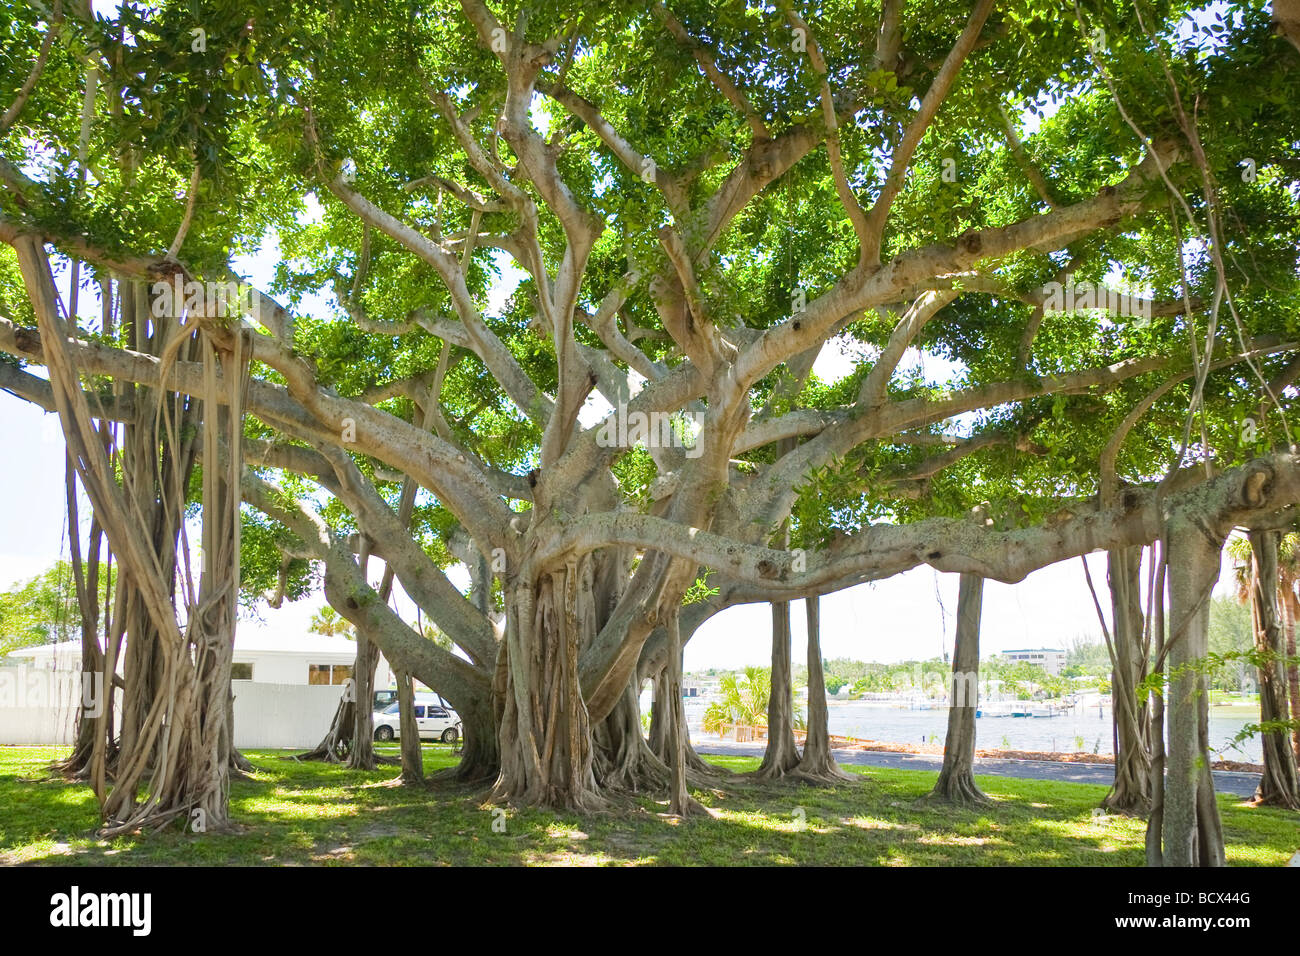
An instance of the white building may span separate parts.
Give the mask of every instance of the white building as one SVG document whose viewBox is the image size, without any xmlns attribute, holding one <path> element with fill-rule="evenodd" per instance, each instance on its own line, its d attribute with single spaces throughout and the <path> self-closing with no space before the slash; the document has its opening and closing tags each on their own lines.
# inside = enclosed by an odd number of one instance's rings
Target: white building
<svg viewBox="0 0 1300 956">
<path fill-rule="evenodd" d="M 1014 662 L 1026 662 L 1042 667 L 1049 675 L 1059 675 L 1065 665 L 1066 657 L 1066 651 L 1055 648 L 1039 648 L 1035 649 L 1021 649 L 1009 650 L 1002 652 L 1002 656 Z"/>
<path fill-rule="evenodd" d="M 356 654 L 356 642 L 343 637 L 312 634 L 279 634 L 262 631 L 236 635 L 232 673 L 232 680 L 288 685 L 341 685 L 351 676 Z M 24 648 L 9 653 L 7 661 L 41 670 L 61 672 L 79 671 L 81 667 L 81 649 L 79 640 Z M 392 669 L 381 654 L 376 673 L 375 688 L 382 689 L 397 686 Z"/>
<path fill-rule="evenodd" d="M 242 749 L 306 749 L 318 743 L 328 729 L 343 689 L 342 684 L 352 675 L 357 645 L 346 638 L 309 634 L 295 635 L 251 633 L 236 637 L 232 691 L 234 699 L 235 745 Z M 102 693 L 92 679 L 89 692 L 81 673 L 81 643 L 74 641 L 19 649 L 0 661 L 0 745 L 68 745 L 74 740 L 76 720 L 84 694 L 89 693 L 91 702 Z M 375 687 L 380 690 L 396 687 L 393 671 L 381 655 L 376 674 Z"/>
</svg>

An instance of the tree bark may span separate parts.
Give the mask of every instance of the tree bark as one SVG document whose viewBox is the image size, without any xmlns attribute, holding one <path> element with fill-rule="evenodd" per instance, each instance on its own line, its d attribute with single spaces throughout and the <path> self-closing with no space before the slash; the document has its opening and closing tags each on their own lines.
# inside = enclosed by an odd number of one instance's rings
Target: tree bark
<svg viewBox="0 0 1300 956">
<path fill-rule="evenodd" d="M 319 744 L 310 751 L 295 754 L 288 758 L 301 761 L 316 760 L 332 763 L 343 763 L 351 749 L 355 724 L 355 681 L 342 692 L 329 728 Z"/>
<path fill-rule="evenodd" d="M 252 764 L 235 746 L 235 711 L 234 707 L 235 697 L 232 690 L 228 691 L 227 698 L 226 742 L 221 746 L 230 754 L 230 771 L 232 775 L 244 775 L 250 773 L 255 769 Z"/>
<path fill-rule="evenodd" d="M 663 760 L 667 754 L 667 747 L 665 741 L 665 722 L 664 717 L 665 705 L 660 702 L 666 701 L 664 687 L 667 680 L 666 666 L 657 670 L 652 680 L 653 691 L 650 724 L 648 739 L 649 745 L 653 752 Z"/>
<path fill-rule="evenodd" d="M 1300 766 L 1300 662 L 1297 658 L 1296 633 L 1297 619 L 1300 614 L 1300 601 L 1297 597 L 1294 588 L 1294 583 L 1289 581 L 1283 589 L 1282 604 L 1285 616 L 1284 627 L 1287 662 L 1286 668 L 1288 688 L 1289 710 L 1293 724 L 1291 736 L 1294 759 Z"/>
<path fill-rule="evenodd" d="M 410 674 L 402 672 L 396 675 L 398 693 L 401 761 L 401 783 L 410 786 L 423 786 L 425 782 L 422 749 L 415 710 L 413 681 Z"/>
<path fill-rule="evenodd" d="M 1255 803 L 1300 810 L 1300 784 L 1288 728 L 1270 729 L 1268 725 L 1288 722 L 1288 708 L 1284 642 L 1278 607 L 1278 552 L 1281 534 L 1275 531 L 1250 531 L 1249 536 L 1252 556 L 1251 575 L 1251 602 L 1255 649 L 1258 659 L 1259 697 L 1262 724 L 1263 773 L 1254 798 Z"/>
<path fill-rule="evenodd" d="M 800 757 L 793 731 L 793 688 L 792 681 L 790 607 L 788 602 L 771 602 L 772 622 L 772 666 L 771 689 L 768 708 L 768 740 L 763 760 L 755 774 L 757 778 L 767 780 L 781 778 L 792 772 L 799 765 Z"/>
<path fill-rule="evenodd" d="M 345 765 L 352 770 L 374 770 L 379 764 L 374 748 L 374 726 L 373 715 L 375 675 L 379 657 L 379 649 L 359 627 L 356 634 L 357 652 L 354 670 L 355 702 L 353 714 L 352 744 Z"/>
<path fill-rule="evenodd" d="M 105 687 L 110 687 L 117 651 L 127 634 L 123 733 L 108 789 L 107 748 L 96 746 L 91 773 L 107 836 L 166 825 L 181 817 L 198 833 L 229 829 L 228 787 L 231 758 L 229 686 L 239 574 L 242 384 L 249 365 L 239 336 L 232 349 L 218 352 L 209 336 L 175 317 L 146 319 L 147 300 L 131 295 L 122 299 L 127 334 L 140 350 L 170 361 L 202 361 L 202 398 L 149 389 L 137 390 L 137 421 L 123 429 L 125 445 L 116 463 L 91 420 L 78 369 L 70 357 L 48 261 L 38 242 L 24 240 L 15 247 L 44 339 L 51 383 L 70 455 L 121 568 L 121 584 L 131 594 L 126 630 L 118 614 L 110 653 L 104 661 Z M 195 588 L 187 561 L 178 581 L 176 554 L 200 432 L 205 462 L 202 484 L 202 572 Z M 186 601 L 184 630 L 177 622 L 178 603 Z"/>
<path fill-rule="evenodd" d="M 67 505 L 69 550 L 72 575 L 80 612 L 82 693 L 79 700 L 75 740 L 72 753 L 51 765 L 51 771 L 72 779 L 81 779 L 89 776 L 97 736 L 101 731 L 96 718 L 105 706 L 111 710 L 113 699 L 112 682 L 103 674 L 103 652 L 99 640 L 99 620 L 98 587 L 102 533 L 92 515 L 88 554 L 88 568 L 82 560 L 75 466 L 67 459 L 65 470 L 65 488 Z"/>
<path fill-rule="evenodd" d="M 474 785 L 490 784 L 499 774 L 500 766 L 498 732 L 493 712 L 493 704 L 490 695 L 458 706 L 457 712 L 462 721 L 463 743 L 460 760 L 456 767 L 434 774 L 434 780 L 449 779 L 459 784 Z"/>
<path fill-rule="evenodd" d="M 606 806 L 594 776 L 592 734 L 578 676 L 578 651 L 593 635 L 595 620 L 589 559 L 568 564 L 563 571 L 543 574 L 539 579 L 514 586 L 508 593 L 507 627 L 494 691 L 503 703 L 499 723 L 500 773 L 488 799 L 514 804 L 589 812 Z"/>
<path fill-rule="evenodd" d="M 622 698 L 611 713 L 595 730 L 595 774 L 601 788 L 632 793 L 649 791 L 662 792 L 668 788 L 671 774 L 667 764 L 647 741 L 642 730 L 636 679 L 630 681 Z M 662 709 L 657 698 L 652 712 Z M 661 729 L 666 722 L 660 721 Z"/>
<path fill-rule="evenodd" d="M 683 710 L 680 704 L 682 689 L 682 651 L 677 607 L 668 611 L 669 656 L 666 687 L 666 737 L 670 755 L 669 813 L 674 816 L 707 815 L 707 811 L 690 795 L 687 784 L 688 772 L 685 747 L 686 729 Z"/>
<path fill-rule="evenodd" d="M 1273 0 L 1272 7 L 1272 18 L 1276 26 L 1277 32 L 1286 38 L 1296 49 L 1300 52 L 1300 0 Z"/>
<path fill-rule="evenodd" d="M 1144 643 L 1144 619 L 1140 589 L 1141 548 L 1108 551 L 1108 573 L 1112 610 L 1112 719 L 1114 723 L 1116 751 L 1112 786 L 1101 805 L 1111 811 L 1141 815 L 1149 812 L 1151 800 L 1150 714 L 1145 692 L 1138 691 L 1146 677 L 1149 659 Z"/>
<path fill-rule="evenodd" d="M 689 782 L 695 786 L 708 786 L 708 779 L 720 776 L 722 771 L 705 761 L 694 748 L 689 736 L 689 729 L 686 721 L 683 698 L 679 694 L 675 699 L 669 695 L 666 687 L 668 679 L 666 665 L 659 671 L 659 675 L 654 681 L 654 703 L 652 708 L 649 747 L 666 768 L 671 760 L 671 753 L 667 742 L 666 729 L 668 709 L 674 705 L 678 712 L 678 719 L 687 730 L 682 737 Z"/>
<path fill-rule="evenodd" d="M 956 630 L 950 689 L 948 723 L 942 768 L 933 790 L 928 796 L 929 800 L 965 806 L 982 805 L 992 802 L 975 784 L 973 772 L 976 738 L 976 713 L 978 702 L 979 641 L 984 579 L 979 575 L 964 573 L 960 575 Z"/>
<path fill-rule="evenodd" d="M 819 597 L 805 598 L 807 622 L 808 714 L 805 742 L 797 770 L 799 776 L 811 782 L 833 784 L 852 780 L 852 776 L 840 769 L 831 752 L 828 725 L 828 707 L 825 688 L 823 663 L 820 645 L 820 632 Z"/>
<path fill-rule="evenodd" d="M 1223 866 L 1225 862 L 1222 826 L 1215 797 L 1209 757 L 1207 687 L 1203 666 L 1208 652 L 1209 595 L 1218 577 L 1223 536 L 1200 517 L 1177 512 L 1168 518 L 1165 537 L 1168 549 L 1169 602 L 1171 627 L 1167 650 L 1169 675 L 1167 713 L 1167 769 L 1163 783 L 1162 814 L 1151 819 L 1161 827 L 1161 864 L 1166 867 Z"/>
<path fill-rule="evenodd" d="M 1165 698 L 1168 691 L 1168 680 L 1161 670 L 1167 641 L 1166 588 L 1168 565 L 1168 543 L 1160 538 L 1152 544 L 1153 553 L 1159 552 L 1159 559 L 1155 564 L 1155 580 L 1151 589 L 1151 602 L 1147 610 L 1152 619 L 1151 628 L 1156 665 L 1152 676 L 1160 678 L 1160 689 L 1150 696 L 1151 713 L 1149 725 L 1151 753 L 1149 791 L 1151 795 L 1151 807 L 1145 835 L 1146 864 L 1152 867 L 1163 866 L 1163 826 L 1167 754 L 1165 734 Z"/>
</svg>

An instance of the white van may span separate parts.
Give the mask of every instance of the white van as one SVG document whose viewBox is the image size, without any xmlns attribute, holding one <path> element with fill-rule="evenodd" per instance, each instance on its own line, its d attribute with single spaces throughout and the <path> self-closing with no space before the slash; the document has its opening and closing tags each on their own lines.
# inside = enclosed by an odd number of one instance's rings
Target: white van
<svg viewBox="0 0 1300 956">
<path fill-rule="evenodd" d="M 445 743 L 455 743 L 460 735 L 461 723 L 457 714 L 439 695 L 431 693 L 416 693 L 415 698 L 415 715 L 420 738 L 440 740 Z M 389 741 L 400 737 L 400 703 L 395 701 L 374 716 L 374 738 L 379 741 Z"/>
</svg>

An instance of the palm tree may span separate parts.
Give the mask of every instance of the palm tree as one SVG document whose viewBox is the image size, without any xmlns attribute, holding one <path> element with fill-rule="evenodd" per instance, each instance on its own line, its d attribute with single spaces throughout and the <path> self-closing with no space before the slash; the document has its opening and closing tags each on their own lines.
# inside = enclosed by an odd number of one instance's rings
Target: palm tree
<svg viewBox="0 0 1300 956">
<path fill-rule="evenodd" d="M 723 676 L 720 683 L 720 699 L 713 702 L 706 709 L 703 720 L 703 727 L 706 732 L 724 734 L 731 726 L 748 727 L 766 727 L 768 706 L 771 692 L 771 668 L 752 666 L 747 666 L 742 674 L 732 673 Z M 794 726 L 801 729 L 805 723 L 804 711 L 796 704 L 794 712 Z"/>
<path fill-rule="evenodd" d="M 324 606 L 312 618 L 308 628 L 312 632 L 327 636 L 343 636 L 349 639 L 355 639 L 354 628 L 351 622 L 341 616 L 332 607 Z"/>
<path fill-rule="evenodd" d="M 720 701 L 714 701 L 709 704 L 704 713 L 702 723 L 705 733 L 716 733 L 720 737 L 724 736 L 733 723 L 731 713 L 727 706 Z M 643 714 L 643 725 L 648 733 L 649 727 L 648 714 Z"/>
</svg>

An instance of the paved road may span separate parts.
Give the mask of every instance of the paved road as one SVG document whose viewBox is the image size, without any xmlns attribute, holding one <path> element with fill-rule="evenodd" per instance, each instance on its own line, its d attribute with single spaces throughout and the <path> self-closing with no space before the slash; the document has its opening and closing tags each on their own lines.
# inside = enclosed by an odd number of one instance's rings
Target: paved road
<svg viewBox="0 0 1300 956">
<path fill-rule="evenodd" d="M 1112 782 L 1112 765 L 996 758 L 976 758 L 976 773 L 1021 778 L 1108 785 Z M 940 755 L 847 750 L 837 750 L 832 752 L 840 763 L 901 769 L 938 771 L 943 763 Z M 1260 778 L 1258 774 L 1241 772 L 1213 771 L 1216 791 L 1246 797 L 1253 796 Z M 698 753 L 732 756 L 762 756 L 765 746 L 761 743 L 740 743 L 711 740 L 695 746 Z"/>
</svg>

